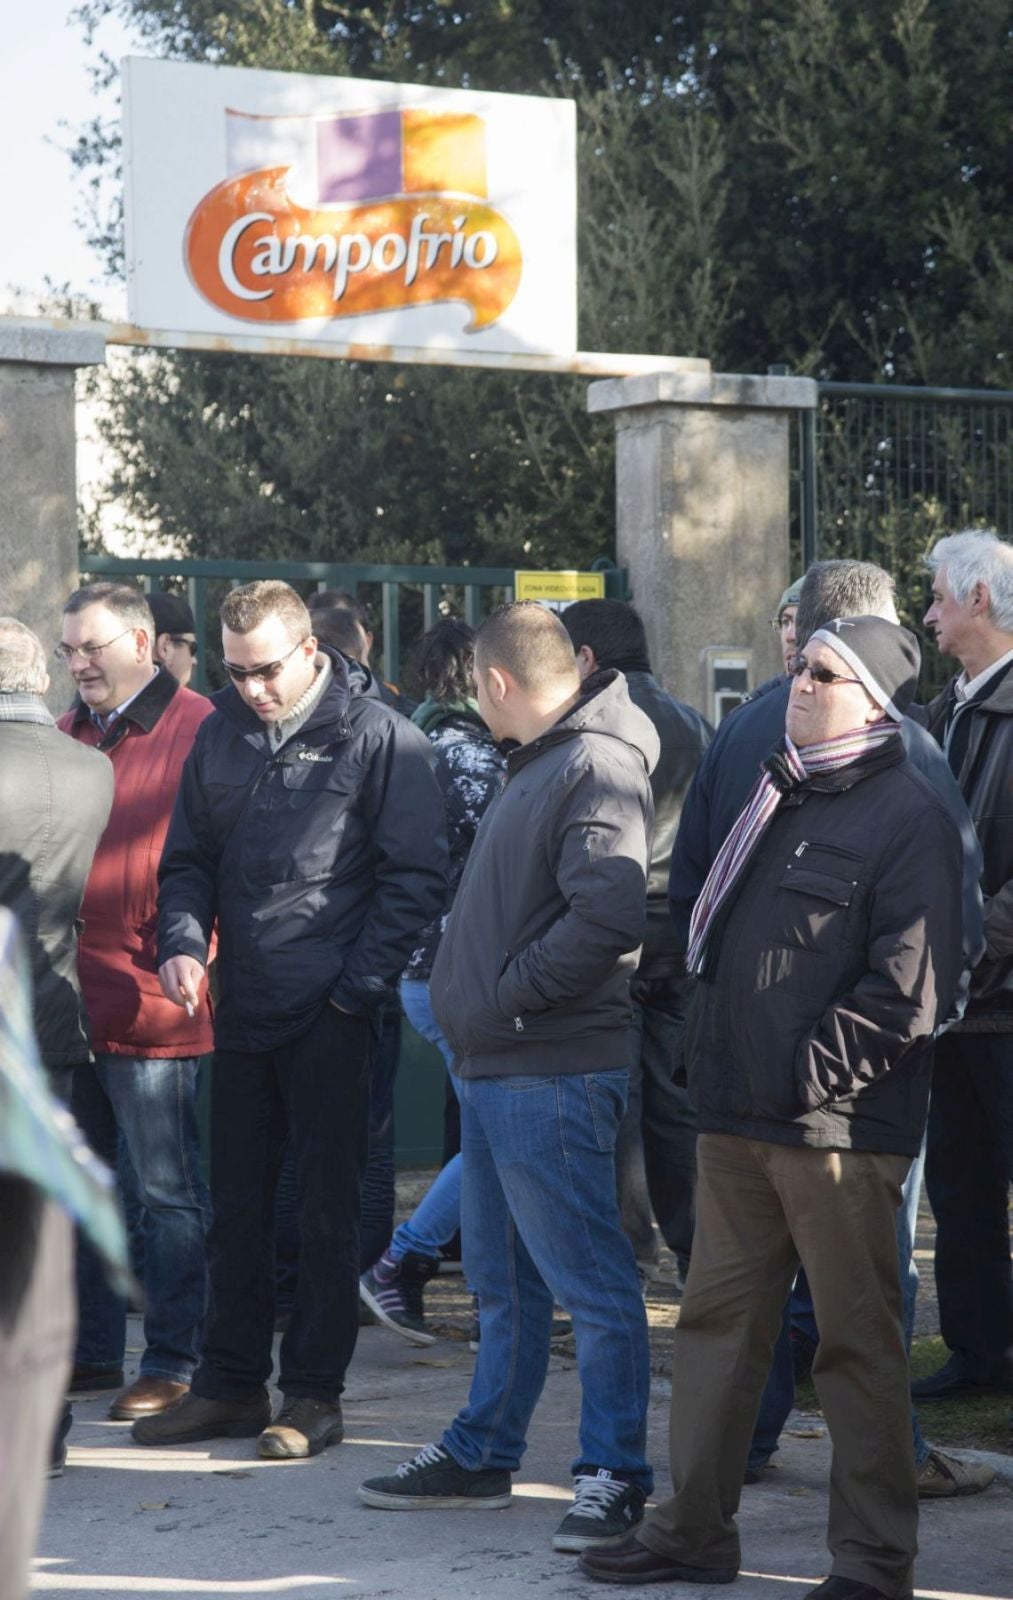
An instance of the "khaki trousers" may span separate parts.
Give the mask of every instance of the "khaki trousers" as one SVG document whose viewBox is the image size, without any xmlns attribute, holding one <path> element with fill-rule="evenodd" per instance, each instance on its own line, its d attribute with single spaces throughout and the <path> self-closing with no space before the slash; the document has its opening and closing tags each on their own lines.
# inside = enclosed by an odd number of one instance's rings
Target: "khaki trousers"
<svg viewBox="0 0 1013 1600">
<path fill-rule="evenodd" d="M 898 1600 L 912 1593 L 918 1506 L 910 1420 L 909 1369 L 904 1345 L 896 1236 L 896 1213 L 910 1160 L 903 1156 L 792 1147 L 727 1136 L 699 1136 L 697 1210 L 690 1272 L 674 1342 L 669 1460 L 674 1494 L 651 1513 L 636 1536 L 656 1554 L 699 1567 L 739 1567 L 741 1549 L 734 1519 L 758 1408 L 789 1287 L 800 1260 L 807 1273 L 821 1337 L 812 1375 L 833 1443 L 828 1531 L 833 1573 L 865 1583 Z"/>
<path fill-rule="evenodd" d="M 45 1499 L 46 1477 L 71 1365 L 75 1331 L 72 1226 L 67 1216 L 30 1184 L 0 1174 L 0 1600 L 23 1600 L 29 1588 L 29 1568 Z"/>
</svg>

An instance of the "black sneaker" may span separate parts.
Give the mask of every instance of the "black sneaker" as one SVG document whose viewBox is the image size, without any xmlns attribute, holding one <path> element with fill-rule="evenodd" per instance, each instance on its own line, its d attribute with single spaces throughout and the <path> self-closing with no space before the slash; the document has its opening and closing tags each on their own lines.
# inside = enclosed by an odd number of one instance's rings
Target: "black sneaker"
<svg viewBox="0 0 1013 1600">
<path fill-rule="evenodd" d="M 553 1537 L 552 1546 L 556 1551 L 573 1552 L 621 1543 L 626 1540 L 643 1518 L 646 1494 L 639 1486 L 613 1476 L 607 1469 L 599 1469 L 596 1475 L 577 1475 L 574 1480 L 574 1505 L 564 1518 Z"/>
<path fill-rule="evenodd" d="M 423 1286 L 438 1270 L 438 1262 L 411 1252 L 396 1260 L 385 1252 L 369 1271 L 360 1278 L 360 1298 L 380 1323 L 415 1345 L 426 1346 L 435 1343 L 435 1336 L 426 1330 L 423 1302 Z"/>
<path fill-rule="evenodd" d="M 461 1467 L 442 1446 L 432 1443 L 427 1445 L 411 1460 L 400 1464 L 393 1475 L 368 1479 L 360 1486 L 359 1495 L 364 1504 L 385 1509 L 425 1509 L 429 1508 L 492 1509 L 505 1508 L 511 1504 L 511 1476 L 506 1469 L 487 1469 L 471 1470 Z"/>
</svg>

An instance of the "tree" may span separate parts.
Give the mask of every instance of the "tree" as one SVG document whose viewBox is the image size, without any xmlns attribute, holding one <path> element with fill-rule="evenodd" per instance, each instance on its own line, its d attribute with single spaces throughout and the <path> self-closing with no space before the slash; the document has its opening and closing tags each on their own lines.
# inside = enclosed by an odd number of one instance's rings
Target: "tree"
<svg viewBox="0 0 1013 1600">
<path fill-rule="evenodd" d="M 578 101 L 582 347 L 707 356 L 723 370 L 764 370 L 773 359 L 824 377 L 981 385 L 1007 383 L 1011 269 L 1005 96 L 1010 54 L 1010 0 L 981 0 L 972 11 L 953 0 L 715 0 L 682 8 L 592 0 L 576 9 L 550 0 L 498 0 L 468 7 L 442 0 L 391 0 L 376 6 L 331 1 L 93 0 L 84 14 L 125 13 L 158 54 L 279 68 L 573 95 Z M 585 416 L 586 383 L 567 378 L 177 354 L 139 359 L 112 394 L 106 431 L 122 462 L 109 491 L 134 517 L 171 535 L 187 553 L 416 559 L 550 565 L 582 563 L 612 546 L 612 451 L 608 428 Z M 98 185 L 119 157 L 108 129 L 84 135 L 76 159 Z M 95 223 L 112 270 L 122 269 L 116 215 Z"/>
</svg>

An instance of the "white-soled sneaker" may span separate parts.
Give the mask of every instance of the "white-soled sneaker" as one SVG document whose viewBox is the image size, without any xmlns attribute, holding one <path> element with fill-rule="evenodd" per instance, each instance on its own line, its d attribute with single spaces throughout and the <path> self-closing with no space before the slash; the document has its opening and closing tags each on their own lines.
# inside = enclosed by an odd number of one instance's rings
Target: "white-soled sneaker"
<svg viewBox="0 0 1013 1600">
<path fill-rule="evenodd" d="M 552 1547 L 558 1551 L 578 1553 L 587 1549 L 622 1543 L 643 1519 L 646 1496 L 642 1488 L 612 1474 L 608 1469 L 600 1468 L 595 1475 L 577 1475 L 574 1480 L 574 1503 L 553 1536 Z"/>
</svg>

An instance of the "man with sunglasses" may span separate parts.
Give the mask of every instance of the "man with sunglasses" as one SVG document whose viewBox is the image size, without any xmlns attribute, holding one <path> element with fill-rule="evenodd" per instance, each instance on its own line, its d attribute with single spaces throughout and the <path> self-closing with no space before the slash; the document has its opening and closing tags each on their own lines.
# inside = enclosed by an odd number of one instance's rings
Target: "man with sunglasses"
<svg viewBox="0 0 1013 1600">
<path fill-rule="evenodd" d="M 181 596 L 168 591 L 155 591 L 146 596 L 155 622 L 154 659 L 171 673 L 183 687 L 189 687 L 196 665 L 198 645 L 194 615 L 190 606 Z"/>
<path fill-rule="evenodd" d="M 685 948 L 692 911 L 714 859 L 754 784 L 759 767 L 783 732 L 793 682 L 789 675 L 768 685 L 721 724 L 687 795 L 672 856 L 669 891 L 677 938 Z M 981 853 L 971 819 L 955 779 L 935 740 L 919 722 L 906 715 L 899 725 L 906 754 L 940 797 L 961 833 L 963 871 L 962 937 L 963 975 L 949 1021 L 962 1015 L 970 974 L 983 949 L 983 919 L 980 887 Z M 877 616 L 897 623 L 893 578 L 875 563 L 839 559 L 813 562 L 801 583 L 795 620 L 796 648 L 804 651 L 811 634 L 844 616 Z M 745 1482 L 757 1482 L 777 1449 L 779 1436 L 794 1403 L 793 1348 L 797 1326 L 810 1351 L 819 1338 L 804 1273 L 800 1273 L 773 1355 L 770 1376 L 762 1397 Z M 911 1414 L 920 1497 L 960 1499 L 987 1487 L 993 1476 L 988 1468 L 958 1459 L 931 1446 L 923 1436 L 916 1412 Z M 913 1253 L 924 1160 L 924 1148 L 911 1165 L 898 1218 L 898 1247 L 905 1298 L 905 1324 L 909 1343 L 913 1329 L 918 1279 Z"/>
<path fill-rule="evenodd" d="M 113 764 L 114 796 L 111 818 L 98 847 L 83 902 L 79 965 L 95 1060 L 75 1068 L 72 1105 L 92 1148 L 116 1171 L 121 1141 L 137 1180 L 136 1195 L 143 1208 L 145 1340 L 138 1379 L 112 1400 L 110 1415 L 125 1420 L 159 1411 L 185 1393 L 197 1358 L 205 1307 L 207 1198 L 200 1171 L 195 1109 L 200 1058 L 212 1049 L 211 1016 L 206 998 L 189 1016 L 167 1001 L 159 985 L 155 946 L 156 872 L 185 760 L 211 706 L 153 660 L 154 624 L 146 596 L 127 584 L 96 583 L 74 592 L 64 606 L 57 656 L 67 669 L 80 701 L 58 724 L 74 740 L 102 751 Z M 124 1381 L 126 1303 L 109 1285 L 95 1255 L 82 1243 L 78 1256 L 79 1330 L 71 1392 L 120 1389 Z"/>
<path fill-rule="evenodd" d="M 910 1600 L 919 1513 L 895 1225 L 902 1184 L 920 1147 L 927 1115 L 932 1042 L 952 1003 L 961 974 L 961 839 L 945 804 L 906 755 L 899 724 L 915 693 L 921 655 L 913 635 L 896 624 L 869 616 L 841 618 L 812 634 L 797 657 L 784 730 L 712 864 L 691 916 L 686 963 L 698 980 L 688 1024 L 687 1062 L 699 1119 L 697 1227 L 674 1351 L 670 1443 L 673 1496 L 655 1509 L 627 1545 L 582 1556 L 585 1574 L 610 1582 L 731 1582 L 741 1559 L 734 1521 L 755 1417 L 786 1295 L 800 1262 L 806 1268 L 821 1334 L 812 1373 L 834 1446 L 828 1531 L 833 1571 L 805 1600 Z"/>
<path fill-rule="evenodd" d="M 315 637 L 303 599 L 286 583 L 261 580 L 234 590 L 221 607 L 223 664 L 232 684 L 217 693 L 187 765 L 160 868 L 158 935 L 161 982 L 168 1000 L 187 1010 L 203 1005 L 209 939 L 217 920 L 219 935 L 211 1120 L 212 1225 L 209 1237 L 211 1306 L 201 1359 L 188 1395 L 165 1413 L 135 1423 L 134 1439 L 148 1446 L 257 1435 L 259 1454 L 271 1460 L 314 1455 L 342 1438 L 341 1392 L 358 1331 L 360 1182 L 368 1147 L 369 1076 L 376 1012 L 397 981 L 421 929 L 444 909 L 447 857 L 444 811 L 428 739 L 364 689 L 368 674 Z M 281 1407 L 273 1422 L 268 1394 L 274 1325 L 274 1201 L 285 1136 L 295 1163 L 300 1242 L 296 1302 L 280 1350 Z"/>
</svg>

